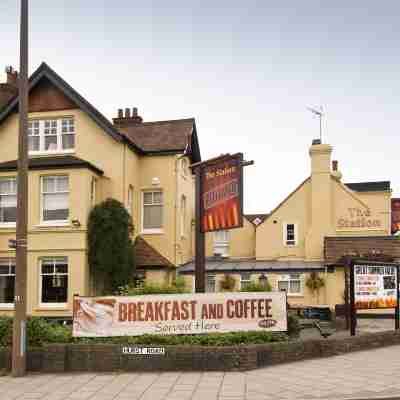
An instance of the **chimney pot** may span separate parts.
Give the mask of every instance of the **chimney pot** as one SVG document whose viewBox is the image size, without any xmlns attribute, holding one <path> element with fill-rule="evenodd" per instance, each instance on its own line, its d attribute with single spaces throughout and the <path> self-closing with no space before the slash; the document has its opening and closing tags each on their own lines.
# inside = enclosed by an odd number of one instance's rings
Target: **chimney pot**
<svg viewBox="0 0 400 400">
<path fill-rule="evenodd" d="M 321 144 L 321 140 L 319 139 L 313 139 L 312 141 L 312 145 L 320 145 Z"/>
<path fill-rule="evenodd" d="M 333 171 L 338 171 L 338 162 L 337 160 L 333 160 L 332 163 L 332 167 Z"/>
<path fill-rule="evenodd" d="M 7 84 L 11 85 L 15 87 L 18 87 L 18 72 L 14 70 L 12 66 L 7 66 L 5 69 L 5 71 L 7 75 Z"/>
<path fill-rule="evenodd" d="M 123 109 L 118 109 L 118 118 L 123 118 Z"/>
<path fill-rule="evenodd" d="M 130 118 L 130 108 L 125 108 L 125 118 Z"/>
<path fill-rule="evenodd" d="M 138 108 L 136 107 L 135 106 L 132 110 L 132 117 L 137 117 L 138 115 Z"/>
</svg>

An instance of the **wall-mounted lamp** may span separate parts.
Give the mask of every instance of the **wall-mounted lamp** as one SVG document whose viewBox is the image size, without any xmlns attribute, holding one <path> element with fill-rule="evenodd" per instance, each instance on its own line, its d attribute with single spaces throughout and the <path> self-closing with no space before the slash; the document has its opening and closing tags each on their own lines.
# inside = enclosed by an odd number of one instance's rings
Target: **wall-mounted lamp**
<svg viewBox="0 0 400 400">
<path fill-rule="evenodd" d="M 259 283 L 261 287 L 265 288 L 267 285 L 268 279 L 267 277 L 263 272 L 259 278 Z"/>
<path fill-rule="evenodd" d="M 81 224 L 79 220 L 77 219 L 73 219 L 71 222 L 73 226 L 77 228 L 81 226 Z"/>
</svg>

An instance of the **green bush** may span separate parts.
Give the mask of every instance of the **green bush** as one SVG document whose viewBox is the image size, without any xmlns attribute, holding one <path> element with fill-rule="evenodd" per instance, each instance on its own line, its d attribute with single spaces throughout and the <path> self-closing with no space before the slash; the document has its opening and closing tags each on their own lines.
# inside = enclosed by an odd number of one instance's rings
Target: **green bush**
<svg viewBox="0 0 400 400">
<path fill-rule="evenodd" d="M 299 318 L 297 316 L 290 313 L 288 313 L 287 321 L 288 327 L 288 335 L 293 338 L 295 338 L 299 337 L 299 336 L 301 329 Z"/>
<path fill-rule="evenodd" d="M 229 292 L 234 290 L 236 285 L 236 281 L 234 277 L 228 274 L 224 274 L 224 275 L 221 281 L 220 280 L 220 285 L 221 291 L 229 291 Z"/>
<path fill-rule="evenodd" d="M 265 285 L 262 285 L 257 282 L 253 281 L 252 281 L 239 291 L 244 292 L 268 292 L 272 291 L 272 288 L 269 282 L 267 281 Z"/>
<path fill-rule="evenodd" d="M 151 295 L 149 294 L 175 294 L 188 293 L 189 291 L 185 286 L 184 278 L 179 277 L 170 285 L 166 284 L 162 285 L 154 284 L 146 284 L 141 287 L 135 287 L 131 285 L 127 285 L 119 287 L 119 295 L 122 296 Z"/>
<path fill-rule="evenodd" d="M 72 339 L 72 333 L 70 327 L 63 326 L 55 323 L 51 323 L 40 317 L 32 317 L 27 320 L 27 336 L 28 346 L 33 347 L 40 347 L 44 344 L 49 343 L 69 343 Z M 4 347 L 11 346 L 12 342 L 12 333 L 13 319 L 10 317 L 0 317 L 0 347 Z"/>
</svg>

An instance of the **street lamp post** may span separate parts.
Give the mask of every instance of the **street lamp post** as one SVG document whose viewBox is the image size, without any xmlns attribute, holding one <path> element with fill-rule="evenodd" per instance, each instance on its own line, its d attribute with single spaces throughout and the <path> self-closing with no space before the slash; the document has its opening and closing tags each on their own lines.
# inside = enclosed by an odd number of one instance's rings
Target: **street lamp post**
<svg viewBox="0 0 400 400">
<path fill-rule="evenodd" d="M 20 64 L 19 87 L 19 126 L 18 149 L 18 165 L 17 198 L 16 245 L 15 294 L 14 305 L 15 303 L 13 330 L 12 373 L 13 377 L 20 377 L 25 375 L 26 371 L 26 313 L 27 277 L 27 231 L 28 197 L 28 156 L 27 141 L 28 119 L 28 0 L 21 0 L 20 43 Z"/>
</svg>

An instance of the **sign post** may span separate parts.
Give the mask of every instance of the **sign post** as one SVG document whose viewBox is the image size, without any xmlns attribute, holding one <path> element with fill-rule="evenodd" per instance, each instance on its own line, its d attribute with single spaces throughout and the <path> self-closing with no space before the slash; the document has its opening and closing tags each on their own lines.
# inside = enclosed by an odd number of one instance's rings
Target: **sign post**
<svg viewBox="0 0 400 400">
<path fill-rule="evenodd" d="M 195 209 L 196 225 L 195 230 L 196 234 L 195 241 L 195 289 L 196 293 L 205 293 L 205 277 L 206 273 L 205 260 L 205 233 L 215 231 L 239 228 L 243 226 L 243 166 L 252 165 L 253 161 L 247 162 L 243 160 L 243 153 L 238 153 L 233 155 L 225 154 L 218 157 L 190 165 L 194 172 L 196 180 L 195 187 Z"/>
<path fill-rule="evenodd" d="M 400 265 L 395 263 L 374 262 L 359 260 L 353 260 L 350 265 L 350 308 L 351 312 L 350 323 L 350 332 L 353 337 L 356 332 L 356 314 L 358 309 L 386 309 L 395 308 L 395 330 L 399 329 L 399 273 Z"/>
</svg>

